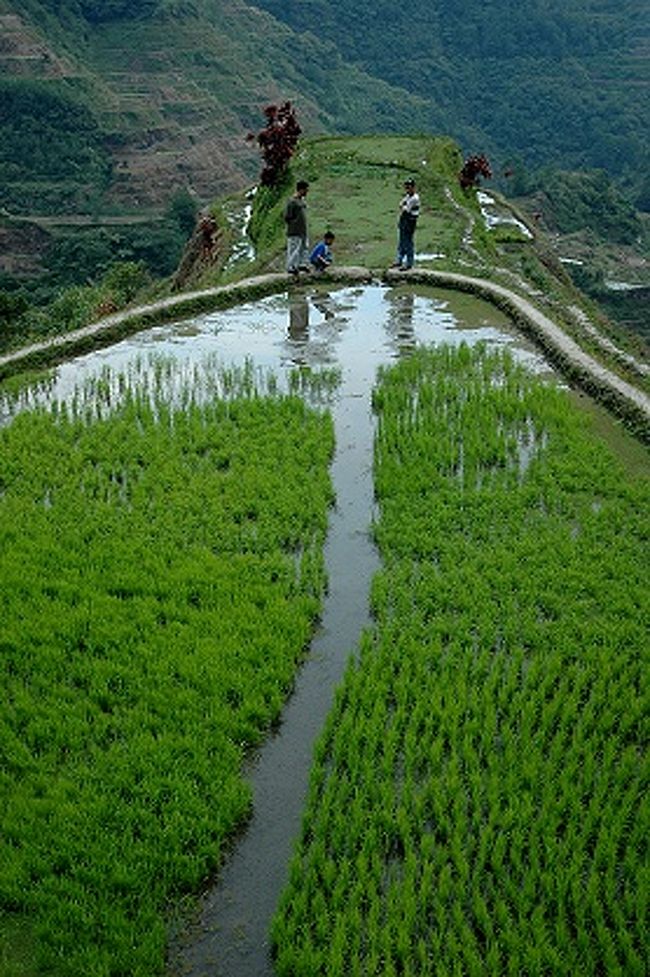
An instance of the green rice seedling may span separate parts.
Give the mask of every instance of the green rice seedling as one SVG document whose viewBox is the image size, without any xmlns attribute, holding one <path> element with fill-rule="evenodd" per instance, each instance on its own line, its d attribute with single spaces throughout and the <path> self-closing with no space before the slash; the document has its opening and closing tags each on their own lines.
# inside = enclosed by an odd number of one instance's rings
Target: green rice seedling
<svg viewBox="0 0 650 977">
<path fill-rule="evenodd" d="M 28 932 L 30 973 L 149 976 L 160 971 L 164 956 L 166 910 L 181 894 L 194 891 L 218 865 L 225 841 L 247 815 L 251 796 L 241 776 L 242 758 L 277 718 L 315 624 L 324 583 L 321 549 L 332 492 L 327 470 L 333 446 L 332 419 L 295 396 L 259 394 L 251 371 L 230 378 L 232 400 L 183 396 L 183 379 L 161 360 L 153 384 L 140 390 L 127 378 L 102 377 L 73 403 L 23 412 L 0 431 L 1 689 L 0 907 L 9 924 L 0 927 L 11 960 L 20 934 Z"/>
<path fill-rule="evenodd" d="M 643 788 L 648 769 L 643 757 L 642 687 L 649 613 L 646 579 L 649 494 L 647 480 L 631 480 L 602 445 L 593 439 L 564 393 L 527 374 L 506 354 L 484 348 L 422 350 L 381 372 L 373 399 L 378 418 L 375 466 L 380 511 L 374 530 L 385 564 L 372 585 L 375 632 L 365 635 L 358 660 L 348 671 L 317 753 L 313 790 L 279 918 L 291 912 L 298 947 L 314 904 L 299 895 L 310 888 L 310 849 L 325 844 L 329 870 L 339 880 L 336 902 L 322 890 L 328 924 L 304 943 L 325 953 L 335 931 L 366 930 L 354 965 L 360 974 L 391 973 L 605 974 L 636 973 L 643 951 Z M 365 899 L 352 909 L 354 852 L 364 851 Z M 322 784 L 339 781 L 324 805 Z M 300 974 L 289 961 L 282 973 Z M 324 959 L 314 977 L 328 972 Z M 286 948 L 276 942 L 279 962 Z"/>
</svg>

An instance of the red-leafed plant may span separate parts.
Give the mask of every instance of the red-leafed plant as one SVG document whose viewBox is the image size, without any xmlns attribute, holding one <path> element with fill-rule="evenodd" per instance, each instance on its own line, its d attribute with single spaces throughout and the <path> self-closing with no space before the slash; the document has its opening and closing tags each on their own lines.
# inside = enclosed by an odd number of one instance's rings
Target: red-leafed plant
<svg viewBox="0 0 650 977">
<path fill-rule="evenodd" d="M 485 155 L 481 154 L 468 157 L 464 162 L 463 166 L 459 174 L 459 181 L 461 188 L 468 189 L 477 186 L 480 178 L 483 177 L 487 179 L 491 178 L 492 174 L 490 165 Z"/>
<path fill-rule="evenodd" d="M 263 110 L 267 121 L 266 126 L 255 136 L 251 134 L 248 139 L 256 140 L 261 149 L 264 165 L 260 175 L 260 181 L 263 186 L 274 186 L 279 183 L 294 153 L 302 130 L 296 118 L 295 110 L 289 101 L 279 105 L 270 104 Z"/>
</svg>

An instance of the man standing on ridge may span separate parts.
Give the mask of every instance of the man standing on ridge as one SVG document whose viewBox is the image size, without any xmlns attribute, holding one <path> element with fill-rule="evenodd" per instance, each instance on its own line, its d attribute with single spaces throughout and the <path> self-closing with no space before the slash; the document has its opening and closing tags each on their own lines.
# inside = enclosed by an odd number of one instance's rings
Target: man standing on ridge
<svg viewBox="0 0 650 977">
<path fill-rule="evenodd" d="M 420 211 L 420 199 L 413 179 L 407 179 L 404 184 L 405 194 L 400 203 L 398 228 L 399 234 L 397 257 L 394 267 L 412 268 L 414 260 L 414 234 Z"/>
<path fill-rule="evenodd" d="M 297 182 L 295 194 L 290 198 L 286 205 L 284 215 L 287 232 L 287 271 L 291 274 L 297 275 L 300 270 L 310 270 L 307 228 L 306 197 L 309 187 L 307 181 L 301 180 Z"/>
</svg>

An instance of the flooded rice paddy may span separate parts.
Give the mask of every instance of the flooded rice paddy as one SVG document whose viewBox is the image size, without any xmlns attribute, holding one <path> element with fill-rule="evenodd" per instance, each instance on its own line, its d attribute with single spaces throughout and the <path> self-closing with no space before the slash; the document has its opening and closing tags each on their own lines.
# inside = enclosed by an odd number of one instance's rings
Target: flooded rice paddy
<svg viewBox="0 0 650 977">
<path fill-rule="evenodd" d="M 185 388 L 188 375 L 193 378 L 199 397 L 203 386 L 207 397 L 213 395 L 218 369 L 250 367 L 262 388 L 270 371 L 279 389 L 287 386 L 289 372 L 296 367 L 341 370 L 343 384 L 337 397 L 347 399 L 346 387 L 362 384 L 368 397 L 377 368 L 420 344 L 476 342 L 507 344 L 534 370 L 548 370 L 541 356 L 516 332 L 505 315 L 488 303 L 469 295 L 430 288 L 363 286 L 328 291 L 318 287 L 277 295 L 226 310 L 146 329 L 121 342 L 72 359 L 49 372 L 44 379 L 17 384 L 13 380 L 0 391 L 0 422 L 5 422 L 17 411 L 39 405 L 58 404 L 86 399 L 90 406 L 104 398 L 113 403 L 119 399 L 119 390 L 132 383 L 139 385 L 154 384 L 162 356 L 173 360 L 179 389 Z"/>
<path fill-rule="evenodd" d="M 325 554 L 329 586 L 319 627 L 279 726 L 250 760 L 248 772 L 254 795 L 252 818 L 232 850 L 216 884 L 204 893 L 199 910 L 178 929 L 169 952 L 169 975 L 200 977 L 262 977 L 274 974 L 267 941 L 269 924 L 285 881 L 292 845 L 299 832 L 314 742 L 321 729 L 336 687 L 364 627 L 369 626 L 368 599 L 370 580 L 379 563 L 370 535 L 374 501 L 372 478 L 373 424 L 371 393 L 378 368 L 391 363 L 420 344 L 484 342 L 509 346 L 516 358 L 538 373 L 552 372 L 540 353 L 521 337 L 498 309 L 472 296 L 427 288 L 389 287 L 376 285 L 328 290 L 315 286 L 181 322 L 148 329 L 124 341 L 58 366 L 46 379 L 24 385 L 0 396 L 0 416 L 6 423 L 17 411 L 48 402 L 61 404 L 84 397 L 104 399 L 110 410 L 127 383 L 150 383 L 161 354 L 176 361 L 181 375 L 190 376 L 210 397 L 231 368 L 247 368 L 259 383 L 287 390 L 296 367 L 335 370 L 341 379 L 330 398 L 337 444 L 331 472 L 337 502 L 331 514 Z"/>
</svg>

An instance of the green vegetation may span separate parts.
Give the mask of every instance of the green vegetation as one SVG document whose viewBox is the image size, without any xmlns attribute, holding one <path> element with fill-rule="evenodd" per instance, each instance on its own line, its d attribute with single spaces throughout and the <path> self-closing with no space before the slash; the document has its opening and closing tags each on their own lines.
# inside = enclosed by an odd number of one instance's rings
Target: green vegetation
<svg viewBox="0 0 650 977">
<path fill-rule="evenodd" d="M 308 202 L 310 233 L 315 238 L 329 226 L 336 232 L 335 257 L 337 265 L 359 265 L 383 271 L 395 258 L 397 208 L 405 176 L 415 175 L 422 200 L 422 213 L 416 233 L 416 248 L 419 267 L 457 272 L 490 279 L 528 298 L 534 288 L 535 302 L 592 355 L 620 374 L 626 371 L 618 359 L 607 354 L 589 338 L 570 311 L 572 307 L 581 308 L 616 345 L 643 359 L 648 353 L 642 337 L 647 335 L 647 325 L 629 318 L 633 333 L 612 323 L 574 285 L 551 240 L 539 224 L 528 217 L 532 237 L 526 237 L 510 223 L 487 228 L 474 190 L 462 191 L 457 182 L 462 160 L 460 149 L 452 139 L 419 136 L 316 137 L 302 142 L 291 167 L 285 190 L 261 191 L 256 195 L 250 233 L 256 246 L 256 259 L 247 271 L 281 270 L 284 266 L 283 204 L 297 179 L 304 177 L 311 181 Z M 602 228 L 615 226 L 621 216 L 630 228 L 637 226 L 628 205 L 614 189 L 606 174 L 583 174 L 587 189 L 577 180 L 588 219 Z M 490 188 L 504 217 L 524 220 L 521 210 Z M 536 195 L 523 200 L 529 214 L 542 205 Z M 621 260 L 626 266 L 634 263 L 633 251 L 628 247 Z M 567 210 L 562 197 L 562 181 L 558 181 L 557 208 Z M 212 284 L 217 280 L 208 271 L 201 283 Z M 638 384 L 639 377 L 628 372 L 627 378 Z M 565 174 L 569 184 L 574 175 Z"/>
<path fill-rule="evenodd" d="M 171 274 L 177 266 L 185 239 L 170 223 L 161 223 L 127 228 L 102 228 L 57 235 L 53 240 L 44 258 L 46 273 L 44 281 L 53 283 L 52 287 L 84 284 L 97 282 L 117 263 L 128 261 L 141 262 L 153 277 L 162 278 Z"/>
<path fill-rule="evenodd" d="M 605 312 L 615 321 L 620 323 L 633 333 L 641 337 L 647 347 L 650 347 L 650 287 L 618 291 L 597 287 L 591 292 Z"/>
<path fill-rule="evenodd" d="M 586 229 L 591 230 L 603 239 L 622 244 L 632 244 L 642 233 L 641 223 L 631 203 L 622 196 L 605 172 L 567 172 L 553 171 L 543 175 L 537 187 L 541 195 L 540 201 L 545 220 L 549 227 L 564 234 Z"/>
<path fill-rule="evenodd" d="M 631 480 L 588 431 L 585 419 L 562 393 L 517 368 L 507 353 L 444 348 L 417 353 L 382 374 L 373 400 L 379 419 L 374 468 L 381 515 L 375 529 L 384 564 L 372 587 L 376 626 L 362 641 L 360 660 L 351 665 L 317 749 L 302 835 L 273 930 L 278 973 L 284 977 L 504 975 L 644 975 L 647 895 L 647 759 L 643 753 L 643 686 L 649 620 L 647 523 L 650 499 L 648 478 Z"/>
<path fill-rule="evenodd" d="M 147 17 L 154 13 L 159 6 L 164 6 L 164 0 L 40 0 L 41 5 L 49 11 L 64 20 L 80 16 L 91 23 L 99 23 L 104 21 L 138 19 Z"/>
<path fill-rule="evenodd" d="M 503 161 L 518 153 L 534 166 L 545 164 L 571 169 L 585 166 L 603 168 L 618 178 L 624 171 L 640 188 L 648 149 L 647 134 L 648 94 L 642 83 L 646 22 L 644 0 L 586 0 L 580 2 L 524 0 L 516 5 L 505 1 L 469 5 L 463 0 L 414 0 L 399 6 L 387 0 L 359 4 L 356 0 L 256 0 L 258 4 L 299 33 L 311 32 L 335 45 L 345 59 L 370 74 L 427 101 L 427 128 L 459 139 L 467 151 L 484 150 Z M 635 98 L 629 98 L 630 85 L 634 85 Z"/>
<path fill-rule="evenodd" d="M 123 261 L 111 264 L 105 274 L 95 285 L 74 285 L 56 290 L 55 297 L 41 307 L 30 305 L 22 292 L 0 292 L 0 354 L 31 341 L 38 340 L 72 331 L 127 306 L 138 295 L 144 295 L 151 282 L 151 278 L 143 262 Z"/>
<path fill-rule="evenodd" d="M 37 211 L 48 213 L 66 213 L 89 212 L 110 181 L 112 166 L 110 155 L 103 144 L 103 133 L 86 101 L 90 93 L 80 86 L 62 82 L 2 79 L 0 87 L 0 206 L 25 214 Z"/>
<path fill-rule="evenodd" d="M 187 184 L 201 196 L 230 190 L 252 178 L 258 166 L 245 142 L 246 130 L 257 126 L 260 111 L 276 91 L 299 99 L 301 124 L 309 130 L 394 131 L 401 128 L 400 110 L 409 109 L 411 124 L 426 126 L 425 102 L 345 63 L 332 46 L 323 44 L 316 35 L 301 38 L 256 7 L 244 3 L 226 8 L 217 0 L 137 0 L 0 0 L 0 11 L 19 16 L 30 43 L 39 38 L 38 57 L 15 60 L 11 47 L 2 67 L 18 92 L 54 92 L 61 98 L 75 92 L 96 129 L 95 149 L 112 163 L 111 179 L 75 183 L 75 167 L 66 173 L 66 188 L 60 183 L 54 158 L 49 181 L 41 173 L 31 184 L 17 172 L 3 187 L 3 197 L 18 213 L 67 212 L 75 205 L 84 213 L 99 205 L 102 209 L 158 207 L 170 189 Z M 43 129 L 33 125 L 31 107 L 24 116 L 18 103 L 11 112 L 11 144 L 21 150 L 30 140 L 38 157 L 48 158 L 47 128 L 60 120 L 43 99 Z M 157 163 L 143 175 L 138 168 L 143 154 Z M 64 141 L 69 136 L 67 119 L 61 119 Z"/>
<path fill-rule="evenodd" d="M 113 20 L 124 20 L 145 18 L 156 12 L 159 7 L 165 5 L 159 0 L 80 0 L 80 8 L 85 18 L 92 23 Z"/>
<path fill-rule="evenodd" d="M 198 212 L 198 205 L 196 200 L 185 187 L 176 191 L 171 197 L 167 204 L 166 215 L 172 225 L 175 225 L 176 229 L 183 239 L 188 238 L 194 229 Z"/>
<path fill-rule="evenodd" d="M 284 246 L 286 231 L 283 218 L 284 209 L 287 199 L 295 191 L 295 176 L 290 166 L 280 182 L 274 186 L 259 186 L 255 195 L 254 205 L 248 229 L 248 234 L 255 247 L 256 251 L 268 261 L 269 257 L 281 251 Z"/>
<path fill-rule="evenodd" d="M 197 203 L 188 192 L 180 190 L 170 196 L 163 218 L 126 225 L 50 230 L 41 258 L 42 274 L 33 278 L 8 274 L 0 275 L 0 353 L 47 335 L 67 332 L 92 322 L 109 312 L 120 310 L 138 297 L 146 301 L 152 289 L 164 287 L 162 283 L 176 271 L 187 241 L 195 227 Z"/>
<path fill-rule="evenodd" d="M 466 351 L 418 354 L 382 376 L 378 390 L 377 492 L 383 509 L 376 531 L 386 565 L 372 591 L 378 629 L 364 638 L 360 663 L 351 668 L 320 746 L 302 844 L 274 931 L 281 971 L 288 975 L 475 973 L 640 974 L 641 838 L 637 691 L 646 618 L 644 529 L 648 508 L 647 479 L 633 484 L 587 436 L 562 393 L 544 388 L 498 355 Z M 3 653 L 2 784 L 0 811 L 0 973 L 150 977 L 162 964 L 165 912 L 216 869 L 224 843 L 248 813 L 249 797 L 239 777 L 242 756 L 277 717 L 318 611 L 323 582 L 320 548 L 331 491 L 325 469 L 333 446 L 331 420 L 255 381 L 252 373 L 215 375 L 209 393 L 180 384 L 161 361 L 155 385 L 134 393 L 126 379 L 105 375 L 72 407 L 22 415 L 0 433 L 0 573 L 3 583 L 0 647 Z M 416 176 L 424 205 L 416 239 L 423 265 L 488 277 L 530 296 L 565 325 L 567 306 L 583 301 L 543 239 L 485 228 L 476 193 L 459 190 L 460 148 L 449 139 L 399 136 L 317 138 L 300 146 L 284 189 L 257 192 L 252 227 L 258 255 L 246 272 L 283 268 L 282 208 L 296 178 L 308 178 L 311 235 L 334 227 L 337 262 L 384 269 L 394 257 L 397 203 L 406 174 Z M 98 283 L 65 291 L 32 328 L 61 333 L 129 302 L 150 286 L 144 264 L 97 248 Z M 181 231 L 191 222 L 191 197 L 180 193 L 170 201 L 167 224 Z M 334 377 L 295 376 L 291 392 L 325 394 Z M 229 274 L 214 266 L 196 285 L 224 282 Z M 0 308 L 15 323 L 21 307 L 16 294 Z"/>
<path fill-rule="evenodd" d="M 467 195 L 460 190 L 457 177 L 462 161 L 459 148 L 452 140 L 419 136 L 348 136 L 315 138 L 303 143 L 291 164 L 285 188 L 260 190 L 256 196 L 251 231 L 258 255 L 258 267 L 281 267 L 285 235 L 281 211 L 298 178 L 306 178 L 310 183 L 308 206 L 310 234 L 316 240 L 328 226 L 336 232 L 335 254 L 337 263 L 384 269 L 393 261 L 396 244 L 398 203 L 403 193 L 403 181 L 407 175 L 415 176 L 423 202 L 423 216 L 419 223 L 416 240 L 418 252 L 445 252 L 443 266 L 454 265 L 462 255 L 462 239 L 469 220 L 480 216 L 475 191 Z M 487 253 L 494 251 L 488 242 Z"/>
<path fill-rule="evenodd" d="M 285 228 L 281 213 L 297 179 L 305 177 L 311 182 L 308 203 L 310 233 L 315 239 L 329 226 L 336 232 L 335 257 L 336 265 L 360 265 L 382 271 L 394 260 L 397 208 L 405 175 L 416 176 L 423 204 L 415 240 L 419 266 L 464 273 L 498 282 L 528 298 L 534 289 L 536 303 L 562 326 L 585 350 L 633 383 L 648 385 L 615 354 L 604 351 L 583 328 L 571 309 L 581 309 L 618 347 L 641 359 L 648 353 L 642 338 L 648 332 L 640 313 L 625 318 L 636 335 L 607 322 L 597 307 L 578 290 L 542 227 L 529 218 L 532 237 L 526 237 L 510 223 L 487 228 L 475 190 L 462 191 L 457 182 L 463 154 L 451 139 L 422 136 L 340 136 L 305 139 L 300 145 L 282 187 L 261 189 L 255 196 L 249 231 L 255 246 L 255 260 L 230 264 L 225 260 L 229 241 L 237 239 L 224 214 L 230 209 L 243 211 L 245 200 L 234 195 L 211 207 L 221 231 L 220 245 L 225 251 L 217 261 L 200 261 L 200 245 L 187 249 L 178 272 L 169 279 L 155 281 L 130 297 L 129 303 L 161 298 L 184 287 L 201 288 L 227 283 L 252 274 L 284 269 Z M 78 238 L 60 236 L 44 258 L 65 281 L 72 268 L 85 269 L 89 286 L 82 288 L 68 283 L 72 294 L 46 295 L 51 304 L 34 313 L 25 311 L 20 300 L 30 297 L 25 288 L 13 288 L 0 307 L 5 324 L 0 345 L 3 350 L 54 332 L 63 332 L 99 318 L 101 312 L 123 307 L 123 300 L 102 285 L 114 262 L 143 263 L 153 278 L 180 253 L 183 230 L 189 226 L 193 202 L 188 192 L 178 191 L 169 200 L 165 221 L 156 226 L 96 228 L 80 232 Z M 587 180 L 588 191 L 579 198 L 589 202 L 591 219 L 615 225 L 619 215 L 630 216 L 605 174 L 597 178 L 610 190 L 598 215 L 599 183 Z M 521 211 L 491 189 L 503 218 L 524 220 Z M 634 258 L 631 246 L 619 246 L 624 260 L 631 268 Z M 532 196 L 522 201 L 529 213 L 540 203 Z"/>
<path fill-rule="evenodd" d="M 553 235 L 553 248 L 557 254 L 569 259 L 565 268 L 578 288 L 596 302 L 600 310 L 614 322 L 621 325 L 633 344 L 634 336 L 639 336 L 647 345 L 650 334 L 650 309 L 647 302 L 647 289 L 650 285 L 650 220 L 647 214 L 636 211 L 630 201 L 603 171 L 573 172 L 569 173 L 543 170 L 535 174 L 519 174 L 514 181 L 524 195 L 515 202 L 526 212 L 539 214 L 544 229 Z M 610 282 L 623 284 L 618 289 L 610 287 Z M 627 290 L 634 285 L 638 290 Z"/>
<path fill-rule="evenodd" d="M 195 375 L 183 379 L 170 362 L 158 360 L 149 383 L 106 372 L 69 407 L 23 413 L 1 431 L 0 536 L 2 688 L 0 802 L 0 973 L 150 977 L 162 967 L 169 900 L 197 887 L 217 867 L 225 838 L 247 817 L 251 797 L 240 773 L 244 753 L 276 721 L 319 610 L 323 581 L 321 546 L 332 492 L 327 471 L 333 440 L 330 416 L 310 410 L 298 395 L 274 395 L 272 377 L 263 388 L 251 370 L 221 372 L 207 365 L 200 390 Z"/>
<path fill-rule="evenodd" d="M 646 197 L 648 100 L 644 84 L 645 7 L 643 0 L 554 0 L 549 4 L 526 0 L 514 6 L 505 0 L 469 8 L 460 0 L 414 0 L 401 7 L 385 0 L 372 4 L 302 0 L 259 0 L 226 8 L 215 0 L 20 0 L 0 0 L 0 7 L 25 17 L 27 28 L 48 38 L 44 62 L 6 61 L 7 75 L 23 82 L 27 72 L 46 72 L 45 86 L 60 86 L 53 63 L 59 57 L 70 59 L 63 72 L 68 80 L 86 78 L 86 103 L 106 137 L 117 161 L 124 147 L 133 152 L 145 135 L 161 141 L 161 166 L 170 146 L 181 152 L 189 131 L 195 144 L 214 154 L 215 144 L 205 140 L 205 127 L 216 133 L 225 126 L 232 129 L 216 148 L 215 171 L 232 153 L 232 135 L 255 126 L 261 108 L 279 92 L 298 104 L 301 123 L 309 132 L 447 132 L 469 152 L 485 151 L 502 165 L 519 154 L 529 166 L 551 165 L 566 169 L 601 168 L 630 185 L 640 202 Z M 197 179 L 205 189 L 204 164 L 199 153 L 187 159 L 191 186 Z M 252 174 L 251 159 L 234 161 L 241 179 Z M 144 189 L 132 186 L 133 198 Z"/>
<path fill-rule="evenodd" d="M 619 195 L 620 187 L 642 209 L 648 197 L 647 92 L 643 85 L 645 10 L 642 0 L 591 0 L 566 2 L 475 5 L 471 10 L 457 0 L 414 0 L 403 8 L 382 0 L 379 6 L 270 0 L 225 7 L 216 0 L 137 0 L 0 0 L 0 13 L 11 14 L 25 26 L 12 26 L 2 63 L 3 142 L 0 148 L 1 204 L 17 215 L 160 213 L 171 194 L 191 191 L 203 203 L 255 180 L 259 163 L 245 141 L 245 131 L 257 127 L 261 108 L 279 93 L 295 102 L 304 132 L 448 132 L 466 152 L 486 151 L 492 161 L 496 186 L 511 194 L 504 172 L 516 171 L 516 194 L 524 190 L 523 169 L 562 168 L 559 178 L 550 169 L 547 206 L 562 226 L 594 228 L 617 242 L 637 242 L 638 217 Z M 130 247 L 112 260 L 145 260 L 154 277 L 167 276 L 179 256 L 165 229 L 151 230 L 151 247 Z M 94 282 L 106 271 L 77 256 L 63 266 L 76 281 L 52 280 L 63 260 L 28 295 L 56 286 Z M 15 236 L 2 242 L 11 273 L 35 244 Z M 366 213 L 337 208 L 357 235 L 365 233 Z M 444 206 L 437 217 L 437 240 L 446 247 L 447 223 Z M 41 277 L 29 260 L 15 274 Z M 78 250 L 94 251 L 95 241 L 86 238 Z M 625 309 L 620 319 L 636 323 L 639 317 Z M 142 252 L 153 251 L 158 268 Z"/>
</svg>

